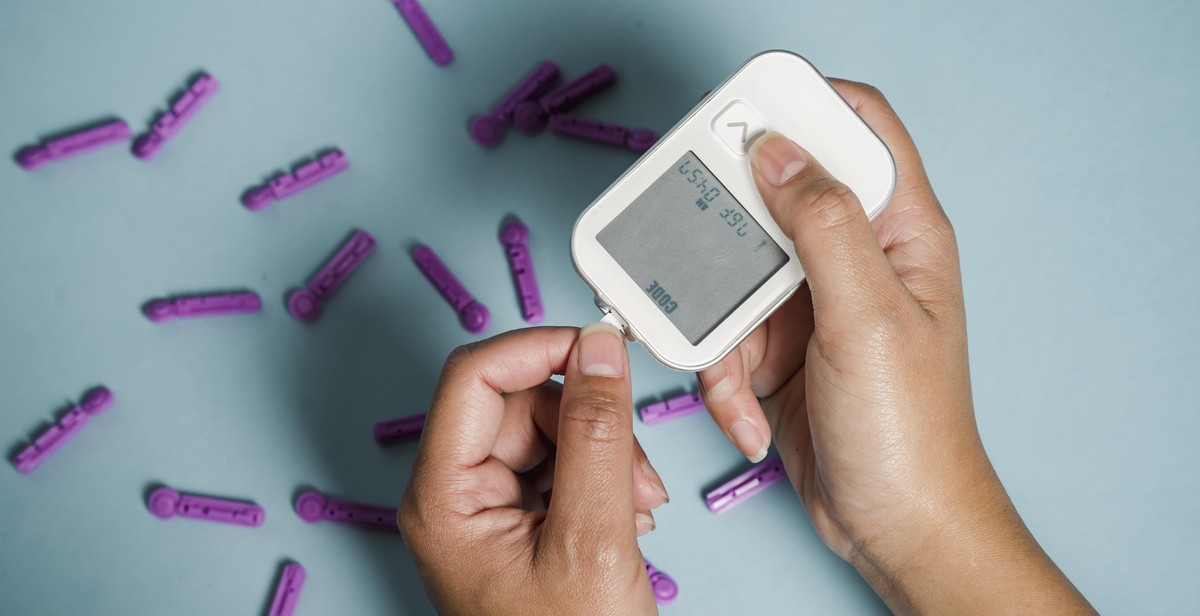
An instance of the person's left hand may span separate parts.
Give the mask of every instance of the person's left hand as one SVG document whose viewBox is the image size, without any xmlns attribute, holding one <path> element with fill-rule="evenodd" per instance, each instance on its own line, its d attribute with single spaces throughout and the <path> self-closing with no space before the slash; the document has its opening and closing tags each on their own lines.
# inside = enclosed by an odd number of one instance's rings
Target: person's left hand
<svg viewBox="0 0 1200 616">
<path fill-rule="evenodd" d="M 399 525 L 435 606 L 442 614 L 479 614 L 656 613 L 656 605 L 636 538 L 655 527 L 650 510 L 667 501 L 665 489 L 633 435 L 629 366 L 623 338 L 617 330 L 603 323 L 582 328 L 538 328 L 515 331 L 456 350 L 448 359 L 424 429 L 411 480 L 399 510 Z M 562 387 L 547 379 L 555 374 L 565 375 Z"/>
</svg>

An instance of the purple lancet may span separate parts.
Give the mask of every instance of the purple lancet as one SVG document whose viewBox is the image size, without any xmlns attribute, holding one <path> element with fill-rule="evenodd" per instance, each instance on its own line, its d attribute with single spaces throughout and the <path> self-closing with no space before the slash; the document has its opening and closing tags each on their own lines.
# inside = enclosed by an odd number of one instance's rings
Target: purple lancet
<svg viewBox="0 0 1200 616">
<path fill-rule="evenodd" d="M 398 533 L 397 518 L 397 509 L 330 498 L 316 491 L 306 491 L 299 496 L 294 505 L 297 515 L 306 522 L 313 523 L 324 520 L 336 523 L 360 526 Z"/>
<path fill-rule="evenodd" d="M 578 78 L 567 83 L 542 96 L 537 101 L 526 101 L 518 105 L 513 112 L 513 124 L 519 130 L 528 134 L 534 134 L 545 128 L 549 115 L 564 112 L 577 105 L 610 86 L 615 82 L 615 73 L 609 65 L 601 64 Z"/>
<path fill-rule="evenodd" d="M 541 323 L 544 317 L 544 310 L 528 246 L 529 229 L 519 220 L 512 220 L 501 229 L 500 240 L 506 251 L 510 269 L 517 289 L 524 321 L 531 323 Z"/>
<path fill-rule="evenodd" d="M 554 114 L 549 117 L 549 127 L 553 132 L 607 144 L 625 147 L 639 153 L 647 150 L 657 142 L 659 135 L 648 129 L 633 129 L 617 124 L 606 124 L 593 119 L 563 114 Z"/>
<path fill-rule="evenodd" d="M 305 288 L 294 292 L 288 297 L 287 310 L 296 319 L 303 322 L 311 322 L 316 320 L 322 312 L 322 304 L 330 299 L 334 293 L 372 252 L 376 244 L 374 238 L 367 232 L 357 229 L 351 236 L 311 279 Z"/>
<path fill-rule="evenodd" d="M 138 137 L 133 144 L 133 153 L 138 159 L 147 160 L 156 155 L 166 141 L 177 133 L 207 102 L 219 90 L 219 82 L 207 73 L 203 73 L 196 78 L 185 92 L 172 104 L 170 109 L 157 119 L 149 132 Z"/>
<path fill-rule="evenodd" d="M 258 504 L 179 493 L 172 488 L 164 486 L 152 491 L 147 502 L 148 508 L 153 515 L 164 520 L 177 516 L 181 517 L 241 526 L 257 527 L 261 525 L 265 516 L 263 509 Z"/>
<path fill-rule="evenodd" d="M 273 600 L 267 615 L 272 616 L 292 616 L 295 610 L 301 590 L 306 579 L 306 570 L 298 563 L 292 562 L 284 566 L 274 593 Z"/>
<path fill-rule="evenodd" d="M 675 397 L 664 401 L 646 405 L 639 410 L 640 417 L 646 425 L 653 425 L 699 412 L 705 409 L 705 404 L 698 393 L 691 393 Z"/>
<path fill-rule="evenodd" d="M 341 151 L 336 149 L 320 156 L 316 159 L 300 166 L 291 173 L 286 173 L 272 179 L 265 185 L 251 188 L 243 194 L 242 202 L 245 207 L 253 211 L 261 210 L 273 201 L 280 200 L 307 189 L 348 169 L 348 160 Z"/>
<path fill-rule="evenodd" d="M 64 159 L 112 144 L 122 142 L 131 138 L 131 133 L 127 124 L 122 120 L 115 120 L 77 131 L 45 142 L 40 145 L 29 146 L 20 150 L 15 158 L 22 168 L 32 171 L 51 161 Z"/>
<path fill-rule="evenodd" d="M 485 329 L 490 319 L 490 314 L 486 307 L 477 301 L 473 297 L 443 263 L 433 250 L 424 245 L 418 245 L 411 254 L 416 264 L 443 297 L 453 308 L 459 316 L 461 325 L 470 333 L 480 333 Z"/>
<path fill-rule="evenodd" d="M 393 0 L 395 5 L 406 21 L 430 57 L 437 65 L 442 66 L 450 64 L 454 56 L 447 43 L 417 0 Z"/>
<path fill-rule="evenodd" d="M 238 293 L 216 294 L 156 299 L 149 302 L 143 308 L 144 315 L 151 321 L 159 323 L 176 318 L 187 318 L 259 312 L 261 308 L 261 298 L 254 292 L 240 292 Z"/>
<path fill-rule="evenodd" d="M 28 474 L 39 466 L 86 426 L 90 418 L 104 411 L 112 404 L 113 398 L 112 392 L 105 387 L 101 386 L 88 391 L 79 404 L 62 416 L 57 422 L 42 433 L 30 444 L 20 451 L 12 461 L 15 468 L 23 474 Z"/>
<path fill-rule="evenodd" d="M 649 577 L 654 595 L 657 603 L 664 604 L 673 602 L 678 596 L 679 589 L 672 577 L 656 569 L 649 561 L 644 558 L 647 573 Z"/>
<path fill-rule="evenodd" d="M 560 74 L 558 66 L 554 62 L 546 60 L 541 62 L 519 83 L 496 104 L 489 113 L 476 116 L 470 122 L 470 134 L 477 143 L 485 147 L 494 147 L 502 140 L 506 124 L 512 123 L 515 109 L 521 103 L 539 96 L 549 90 L 559 78 Z"/>
<path fill-rule="evenodd" d="M 769 458 L 714 490 L 705 495 L 705 502 L 712 513 L 720 514 L 737 505 L 787 476 L 781 460 L 778 456 Z"/>
<path fill-rule="evenodd" d="M 380 444 L 385 444 L 393 442 L 418 438 L 422 433 L 426 418 L 425 412 L 420 414 L 382 421 L 375 424 L 373 428 L 374 439 Z"/>
</svg>

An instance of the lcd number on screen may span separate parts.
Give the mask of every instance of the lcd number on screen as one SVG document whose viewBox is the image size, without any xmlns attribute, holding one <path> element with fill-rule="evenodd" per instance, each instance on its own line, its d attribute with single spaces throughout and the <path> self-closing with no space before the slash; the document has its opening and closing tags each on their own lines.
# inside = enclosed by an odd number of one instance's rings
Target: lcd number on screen
<svg viewBox="0 0 1200 616">
<path fill-rule="evenodd" d="M 701 167 L 692 167 L 693 157 L 685 157 L 682 163 L 678 166 L 677 171 L 686 178 L 688 183 L 693 184 L 700 193 L 700 197 L 695 200 L 695 204 L 700 211 L 706 211 L 712 201 L 721 195 L 720 189 L 716 187 L 709 187 L 709 180 L 706 176 L 706 171 Z M 720 215 L 729 227 L 734 228 L 737 235 L 744 238 L 747 234 L 745 230 L 747 225 L 744 214 L 732 208 L 725 208 Z"/>
</svg>

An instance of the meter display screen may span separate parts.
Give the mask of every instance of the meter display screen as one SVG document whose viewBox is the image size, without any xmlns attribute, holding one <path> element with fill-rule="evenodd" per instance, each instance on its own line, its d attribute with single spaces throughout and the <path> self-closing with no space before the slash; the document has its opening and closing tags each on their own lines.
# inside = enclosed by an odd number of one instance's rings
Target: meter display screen
<svg viewBox="0 0 1200 616">
<path fill-rule="evenodd" d="M 688 151 L 596 235 L 598 242 L 658 307 L 692 345 L 697 345 L 788 261 L 787 255 L 692 151 Z"/>
</svg>

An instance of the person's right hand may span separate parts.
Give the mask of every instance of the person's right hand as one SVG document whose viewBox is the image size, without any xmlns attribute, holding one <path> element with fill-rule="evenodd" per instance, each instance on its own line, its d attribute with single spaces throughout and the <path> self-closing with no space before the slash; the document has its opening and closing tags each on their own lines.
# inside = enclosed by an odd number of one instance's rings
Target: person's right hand
<svg viewBox="0 0 1200 616">
<path fill-rule="evenodd" d="M 897 183 L 889 206 L 871 223 L 854 193 L 798 145 L 775 133 L 758 139 L 751 154 L 754 179 L 775 221 L 794 243 L 808 283 L 722 362 L 700 374 L 701 390 L 715 421 L 752 461 L 764 458 L 773 433 L 789 476 L 820 536 L 832 550 L 855 566 L 895 611 L 978 612 L 989 607 L 1036 613 L 1090 608 L 1024 528 L 987 458 L 975 424 L 968 367 L 964 305 L 955 235 L 927 179 L 915 145 L 897 116 L 877 89 L 862 84 L 833 80 L 840 94 L 889 146 L 897 165 Z"/>
</svg>

